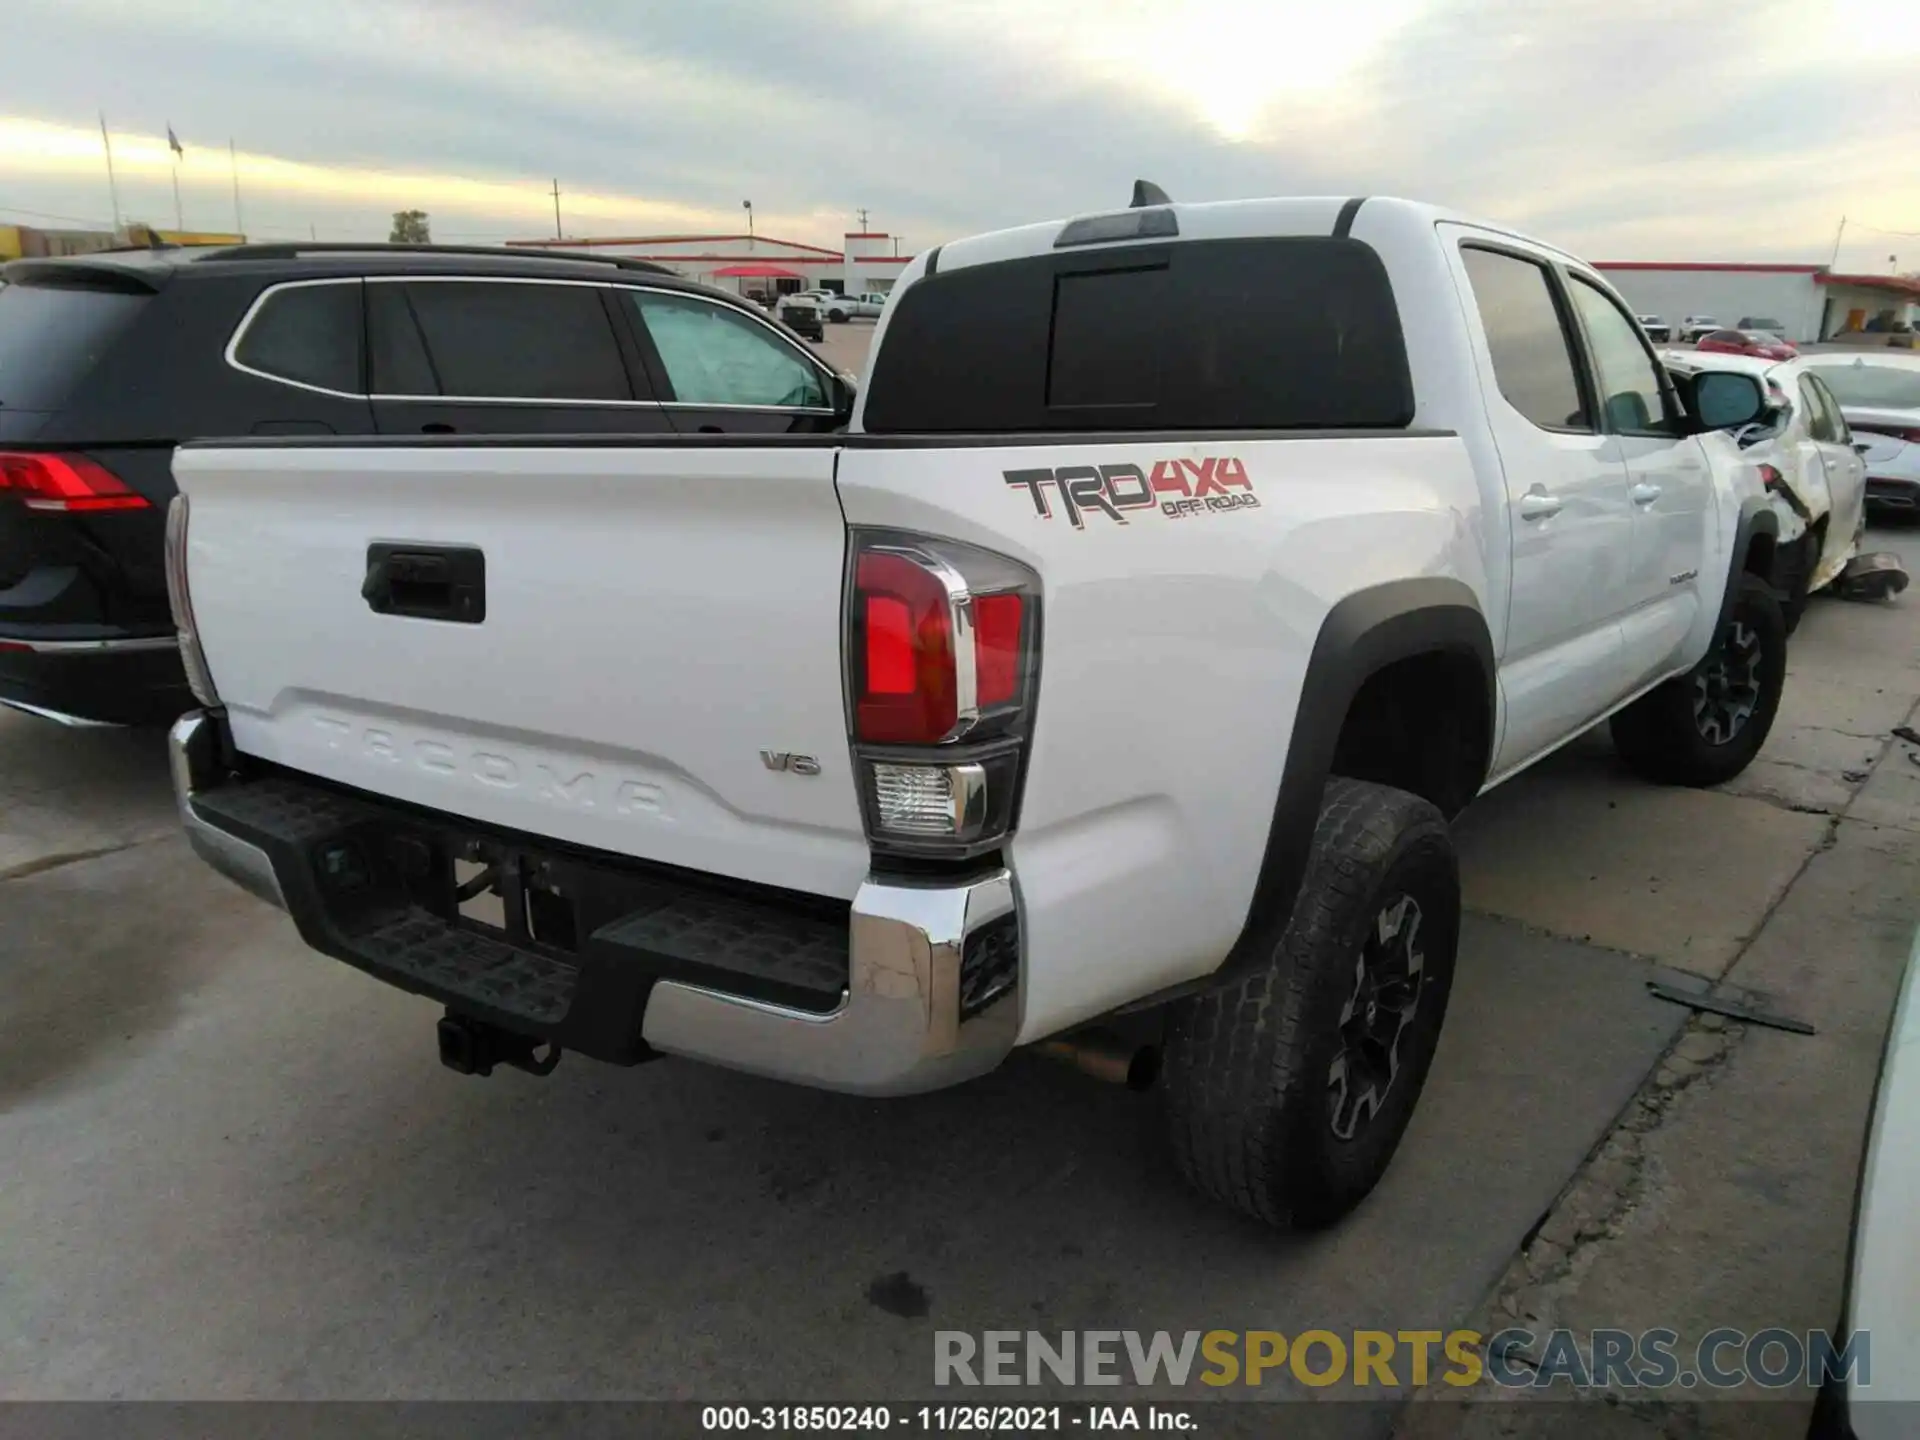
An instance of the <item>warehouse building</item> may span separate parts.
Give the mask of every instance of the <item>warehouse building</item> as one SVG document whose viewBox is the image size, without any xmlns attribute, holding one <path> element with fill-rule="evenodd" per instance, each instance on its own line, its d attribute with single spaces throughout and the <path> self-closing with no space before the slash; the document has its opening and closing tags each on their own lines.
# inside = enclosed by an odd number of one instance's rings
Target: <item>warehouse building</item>
<svg viewBox="0 0 1920 1440">
<path fill-rule="evenodd" d="M 684 235 L 507 241 L 508 246 L 553 251 L 580 250 L 644 260 L 664 266 L 686 277 L 744 294 L 762 292 L 770 296 L 817 288 L 852 294 L 889 291 L 913 256 L 900 253 L 899 237 L 875 232 L 848 232 L 840 250 L 761 235 Z"/>
<path fill-rule="evenodd" d="M 154 244 L 192 246 L 231 245 L 245 243 L 245 236 L 237 233 L 160 230 L 140 224 L 125 225 L 118 230 L 98 229 L 54 229 L 0 223 L 0 263 L 10 259 L 58 257 L 88 254 L 118 248 Z"/>
<path fill-rule="evenodd" d="M 1597 266 L 1639 315 L 1656 315 L 1675 328 L 1689 315 L 1708 316 L 1731 328 L 1745 318 L 1778 320 L 1797 344 L 1825 340 L 1845 331 L 1886 330 L 1901 324 L 1913 326 L 1920 303 L 1920 280 L 1896 275 L 1841 274 L 1816 264 L 1660 262 L 1597 262 Z"/>
</svg>

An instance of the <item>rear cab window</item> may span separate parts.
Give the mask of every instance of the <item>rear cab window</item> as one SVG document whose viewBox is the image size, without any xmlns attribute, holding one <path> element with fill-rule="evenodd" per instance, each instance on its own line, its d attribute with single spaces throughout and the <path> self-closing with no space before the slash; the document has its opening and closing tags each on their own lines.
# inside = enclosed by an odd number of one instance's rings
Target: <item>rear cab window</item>
<svg viewBox="0 0 1920 1440">
<path fill-rule="evenodd" d="M 1413 422 L 1414 397 L 1398 312 L 1384 266 L 1371 248 L 1349 238 L 1313 236 L 1192 241 L 1061 252 L 954 269 L 917 282 L 897 300 L 866 388 L 863 428 L 872 433 L 1039 433 L 1064 431 L 1401 429 Z"/>
<path fill-rule="evenodd" d="M 50 412 L 62 408 L 76 387 L 110 351 L 152 297 L 150 290 L 115 280 L 109 273 L 76 268 L 73 277 L 52 281 L 37 279 L 0 284 L 0 410 Z"/>
</svg>

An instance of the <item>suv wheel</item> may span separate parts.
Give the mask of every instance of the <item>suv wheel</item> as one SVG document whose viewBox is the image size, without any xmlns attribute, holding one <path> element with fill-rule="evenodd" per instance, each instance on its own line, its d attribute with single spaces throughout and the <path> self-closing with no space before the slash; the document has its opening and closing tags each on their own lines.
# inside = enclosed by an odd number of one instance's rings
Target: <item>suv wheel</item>
<svg viewBox="0 0 1920 1440">
<path fill-rule="evenodd" d="M 848 319 L 846 312 L 842 310 L 834 309 L 828 311 L 827 318 L 831 323 L 840 324 L 846 323 Z"/>
<path fill-rule="evenodd" d="M 1778 709 L 1785 682 L 1788 626 L 1773 588 L 1757 576 L 1743 575 L 1731 610 L 1706 657 L 1689 674 L 1669 680 L 1615 716 L 1610 726 L 1618 754 L 1643 777 L 1661 784 L 1708 786 L 1726 782 L 1743 771 L 1765 743 Z"/>
<path fill-rule="evenodd" d="M 1461 909 L 1457 862 L 1445 819 L 1426 799 L 1379 785 L 1336 777 L 1327 786 L 1307 871 L 1292 916 L 1258 968 L 1235 985 L 1176 1003 L 1169 1015 L 1160 1095 L 1176 1164 L 1193 1186 L 1249 1216 L 1278 1227 L 1314 1228 L 1334 1223 L 1366 1197 L 1385 1173 L 1409 1121 L 1435 1051 L 1452 983 Z"/>
</svg>

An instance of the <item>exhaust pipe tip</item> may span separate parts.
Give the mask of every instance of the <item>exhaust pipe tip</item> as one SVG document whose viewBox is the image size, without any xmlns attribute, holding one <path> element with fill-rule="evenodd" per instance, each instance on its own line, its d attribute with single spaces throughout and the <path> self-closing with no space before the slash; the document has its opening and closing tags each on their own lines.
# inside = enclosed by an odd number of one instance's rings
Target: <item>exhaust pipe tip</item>
<svg viewBox="0 0 1920 1440">
<path fill-rule="evenodd" d="M 1068 1064 L 1091 1078 L 1138 1092 L 1149 1090 L 1159 1079 L 1161 1056 L 1157 1046 L 1129 1041 L 1109 1032 L 1096 1030 L 1065 1036 L 1042 1042 L 1034 1047 L 1039 1053 Z"/>
</svg>

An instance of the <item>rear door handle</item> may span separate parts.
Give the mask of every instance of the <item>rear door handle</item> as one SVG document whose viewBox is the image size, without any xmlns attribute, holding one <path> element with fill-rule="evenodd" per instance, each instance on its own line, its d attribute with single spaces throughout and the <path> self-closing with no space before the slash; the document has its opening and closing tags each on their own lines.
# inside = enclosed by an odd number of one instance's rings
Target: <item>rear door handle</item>
<svg viewBox="0 0 1920 1440">
<path fill-rule="evenodd" d="M 1547 519 L 1559 514 L 1564 504 L 1557 498 L 1540 489 L 1535 489 L 1524 495 L 1519 502 L 1519 511 L 1522 518 L 1528 520 Z"/>
<path fill-rule="evenodd" d="M 484 552 L 476 547 L 381 542 L 369 545 L 361 594 L 374 613 L 466 624 L 483 623 L 486 611 Z"/>
<path fill-rule="evenodd" d="M 1634 485 L 1630 492 L 1633 502 L 1638 505 L 1649 505 L 1659 498 L 1662 493 L 1662 486 L 1643 482 Z"/>
</svg>

